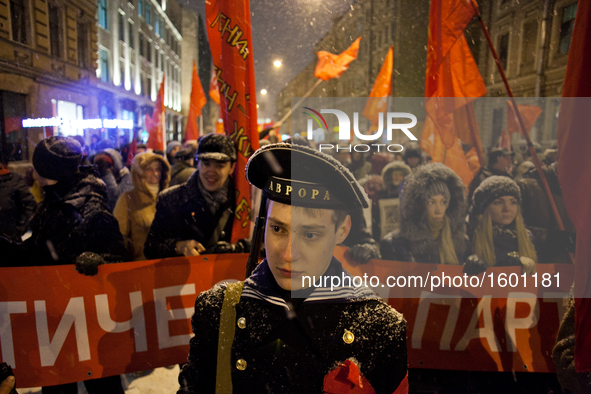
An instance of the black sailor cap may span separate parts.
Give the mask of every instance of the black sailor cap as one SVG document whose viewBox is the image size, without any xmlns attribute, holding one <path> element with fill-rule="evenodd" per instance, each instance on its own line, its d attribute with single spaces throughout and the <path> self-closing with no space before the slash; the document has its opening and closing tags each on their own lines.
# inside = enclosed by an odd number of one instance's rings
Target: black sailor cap
<svg viewBox="0 0 591 394">
<path fill-rule="evenodd" d="M 265 146 L 256 151 L 250 158 L 246 167 L 246 177 L 249 182 L 261 190 L 267 199 L 290 205 L 321 209 L 336 209 L 349 211 L 355 209 L 369 207 L 368 199 L 364 191 L 350 171 L 338 161 L 330 156 L 305 146 L 282 143 L 278 143 Z"/>
</svg>

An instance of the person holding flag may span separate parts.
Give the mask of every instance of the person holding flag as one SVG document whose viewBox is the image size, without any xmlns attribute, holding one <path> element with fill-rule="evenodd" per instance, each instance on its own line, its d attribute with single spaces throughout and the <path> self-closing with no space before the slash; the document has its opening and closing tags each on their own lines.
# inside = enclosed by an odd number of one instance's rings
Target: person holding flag
<svg viewBox="0 0 591 394">
<path fill-rule="evenodd" d="M 144 248 L 145 258 L 152 259 L 180 256 L 194 256 L 210 253 L 241 253 L 249 251 L 250 245 L 248 239 L 240 239 L 232 244 L 233 220 L 233 209 L 235 205 L 235 183 L 231 175 L 235 170 L 237 156 L 234 143 L 230 137 L 217 134 L 208 134 L 200 139 L 197 151 L 197 170 L 189 178 L 187 182 L 170 188 L 160 193 L 156 211 Z"/>
</svg>

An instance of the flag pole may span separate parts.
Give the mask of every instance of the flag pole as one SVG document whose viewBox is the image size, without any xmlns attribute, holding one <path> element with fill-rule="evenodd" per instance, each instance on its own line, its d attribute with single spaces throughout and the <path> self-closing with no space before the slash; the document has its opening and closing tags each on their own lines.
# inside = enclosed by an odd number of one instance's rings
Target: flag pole
<svg viewBox="0 0 591 394">
<path fill-rule="evenodd" d="M 474 10 L 486 39 L 502 79 L 507 92 L 509 96 L 517 118 L 519 122 L 522 134 L 526 140 L 534 164 L 540 176 L 541 181 L 551 206 L 555 219 L 560 230 L 564 232 L 565 228 L 562 219 L 559 213 L 547 180 L 537 156 L 535 149 L 526 129 L 515 99 L 514 95 L 511 89 L 497 53 L 493 45 L 491 38 L 483 21 L 477 5 L 474 0 L 471 0 L 470 2 Z"/>
<path fill-rule="evenodd" d="M 292 112 L 292 107 L 297 107 L 301 104 L 303 100 L 309 96 L 320 84 L 323 80 L 319 78 L 316 82 L 304 95 L 295 105 L 290 108 L 287 114 L 278 122 L 273 126 L 273 128 L 277 128 L 281 127 L 284 122 L 289 118 Z"/>
</svg>

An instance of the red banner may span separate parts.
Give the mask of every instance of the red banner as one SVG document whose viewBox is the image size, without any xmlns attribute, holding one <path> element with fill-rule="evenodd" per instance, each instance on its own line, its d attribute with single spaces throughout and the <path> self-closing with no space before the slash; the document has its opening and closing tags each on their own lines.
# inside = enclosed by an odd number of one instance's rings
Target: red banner
<svg viewBox="0 0 591 394">
<path fill-rule="evenodd" d="M 0 343 L 2 360 L 13 366 L 19 387 L 53 385 L 143 370 L 185 362 L 188 354 L 191 331 L 190 319 L 197 294 L 226 279 L 243 280 L 247 255 L 214 255 L 114 264 L 101 266 L 98 275 L 89 277 L 78 274 L 72 266 L 0 268 Z M 550 355 L 566 304 L 566 296 L 573 279 L 573 267 L 569 265 L 537 265 L 537 288 L 529 275 L 527 284 L 516 267 L 490 268 L 484 273 L 487 284 L 493 273 L 495 286 L 443 288 L 412 286 L 403 287 L 383 286 L 389 276 L 463 277 L 462 267 L 373 260 L 364 266 L 352 265 L 343 255 L 346 249 L 338 248 L 336 255 L 352 275 L 384 278 L 374 289 L 381 297 L 391 297 L 388 302 L 403 314 L 407 321 L 408 357 L 410 367 L 463 370 L 551 372 L 555 370 Z"/>
<path fill-rule="evenodd" d="M 208 255 L 189 258 L 182 257 L 160 260 L 102 265 L 97 276 L 89 277 L 77 273 L 73 265 L 45 267 L 0 268 L 0 339 L 2 360 L 13 366 L 19 388 L 60 384 L 119 374 L 186 362 L 191 334 L 190 318 L 193 314 L 195 298 L 201 292 L 226 279 L 244 280 L 247 255 Z"/>
<path fill-rule="evenodd" d="M 206 0 L 206 12 L 208 35 L 221 101 L 221 115 L 225 131 L 235 142 L 238 155 L 235 176 L 237 196 L 231 242 L 250 237 L 250 214 L 251 210 L 250 185 L 244 176 L 246 164 L 253 152 L 259 148 L 259 141 L 257 127 L 257 119 L 256 98 L 249 1 L 219 0 Z"/>
</svg>

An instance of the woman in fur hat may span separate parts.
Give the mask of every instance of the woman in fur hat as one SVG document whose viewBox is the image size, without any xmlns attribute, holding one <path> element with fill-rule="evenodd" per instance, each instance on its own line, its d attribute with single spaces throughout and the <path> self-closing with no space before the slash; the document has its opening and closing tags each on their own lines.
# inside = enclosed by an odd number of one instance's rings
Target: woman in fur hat
<svg viewBox="0 0 591 394">
<path fill-rule="evenodd" d="M 153 153 L 146 152 L 138 155 L 133 160 L 131 173 L 132 177 L 133 189 L 121 195 L 116 204 L 114 214 L 119 223 L 119 227 L 129 251 L 135 261 L 146 260 L 143 250 L 150 228 L 155 216 L 158 193 L 168 187 L 170 179 L 170 166 L 164 157 Z"/>
<path fill-rule="evenodd" d="M 484 180 L 474 192 L 470 218 L 470 229 L 472 252 L 477 255 L 480 264 L 484 269 L 489 266 L 522 266 L 523 272 L 528 273 L 534 273 L 537 256 L 531 232 L 525 228 L 520 206 L 521 202 L 520 190 L 516 183 L 510 178 L 501 176 L 493 176 Z M 466 265 L 476 264 L 473 258 Z"/>
<path fill-rule="evenodd" d="M 421 166 L 406 178 L 400 197 L 400 204 L 401 220 L 400 229 L 386 235 L 381 242 L 381 252 L 383 259 L 390 260 L 440 264 L 450 264 L 457 265 L 463 263 L 467 248 L 467 239 L 465 235 L 464 220 L 466 210 L 465 187 L 460 178 L 452 170 L 440 163 L 434 163 Z"/>
</svg>

